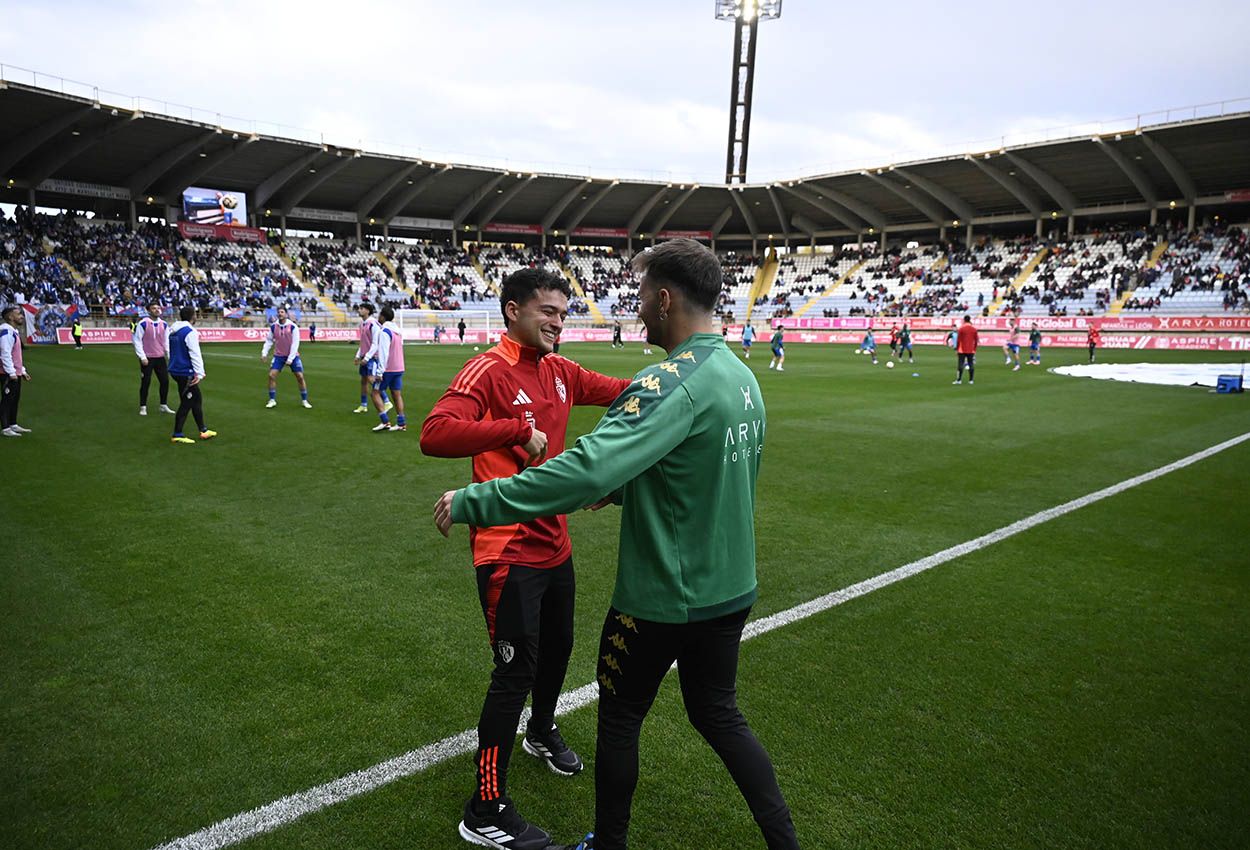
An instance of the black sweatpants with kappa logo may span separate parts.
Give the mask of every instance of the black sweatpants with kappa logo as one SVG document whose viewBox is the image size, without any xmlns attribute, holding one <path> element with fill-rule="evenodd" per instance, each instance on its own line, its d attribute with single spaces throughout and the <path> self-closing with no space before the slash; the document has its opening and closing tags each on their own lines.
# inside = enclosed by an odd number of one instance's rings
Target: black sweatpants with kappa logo
<svg viewBox="0 0 1250 850">
<path fill-rule="evenodd" d="M 610 607 L 601 634 L 597 675 L 600 695 L 595 768 L 596 809 L 594 850 L 625 850 L 633 796 L 638 778 L 640 728 L 673 661 L 677 662 L 682 695 L 690 722 L 720 757 L 749 806 L 770 850 L 798 850 L 799 846 L 789 810 L 778 785 L 770 757 L 747 724 L 736 703 L 736 681 L 739 646 L 750 608 L 710 620 L 680 624 L 657 623 L 628 616 Z"/>
<path fill-rule="evenodd" d="M 505 796 L 507 771 L 519 721 L 527 696 L 532 693 L 530 728 L 545 733 L 552 727 L 557 700 L 563 687 L 573 643 L 575 580 L 572 558 L 554 567 L 542 569 L 520 565 L 496 564 L 477 566 L 476 573 L 479 595 L 493 652 L 494 665 L 478 725 L 477 780 L 474 801 L 485 802 Z"/>
</svg>

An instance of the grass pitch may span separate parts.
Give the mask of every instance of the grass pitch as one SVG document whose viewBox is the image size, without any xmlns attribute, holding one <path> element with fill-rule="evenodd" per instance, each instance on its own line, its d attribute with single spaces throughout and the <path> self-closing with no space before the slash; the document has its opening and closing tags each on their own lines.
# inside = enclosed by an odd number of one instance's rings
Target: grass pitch
<svg viewBox="0 0 1250 850">
<path fill-rule="evenodd" d="M 146 848 L 475 726 L 490 661 L 462 526 L 445 542 L 429 519 L 436 495 L 468 480 L 468 463 L 421 457 L 417 432 L 424 415 L 471 350 L 413 346 L 406 380 L 411 432 L 371 434 L 374 417 L 350 414 L 360 395 L 348 345 L 304 346 L 313 410 L 300 409 L 293 379 L 280 376 L 278 409 L 268 410 L 259 346 L 206 345 L 205 411 L 219 439 L 194 446 L 170 446 L 171 416 L 136 417 L 138 369 L 127 347 L 30 349 L 22 419 L 35 433 L 1 443 L 4 533 L 0 782 L 0 847 Z M 1235 848 L 1250 844 L 1250 577 L 1245 549 L 1250 444 L 1245 445 L 743 645 L 739 702 L 772 755 L 805 848 Z M 916 367 L 876 368 L 844 346 L 791 346 L 785 374 L 768 372 L 765 350 L 753 357 L 770 418 L 757 515 L 760 597 L 753 616 L 774 613 L 1250 431 L 1247 400 L 1194 390 L 1063 378 L 1029 366 L 1013 374 L 986 350 L 974 386 L 952 387 L 953 354 L 920 347 Z M 747 811 L 720 764 L 685 721 L 675 683 L 667 682 L 645 727 L 631 846 L 642 849 L 763 846 Z M 255 848 L 462 848 L 454 828 L 474 778 L 467 755 L 251 840 Z M 592 681 L 597 632 L 613 586 L 618 516 L 610 510 L 570 518 L 579 578 L 577 637 L 567 688 Z M 593 775 L 559 779 L 516 748 L 509 787 L 523 814 L 566 842 L 591 827 Z M 601 345 L 568 345 L 563 351 L 593 369 L 629 376 L 651 358 Z M 593 763 L 594 708 L 563 717 L 564 737 Z M 1101 360 L 1233 361 L 1233 355 L 1102 351 Z M 600 411 L 584 408 L 572 418 L 570 437 L 593 428 Z M 1048 350 L 1046 366 L 1082 361 L 1084 351 Z"/>
</svg>

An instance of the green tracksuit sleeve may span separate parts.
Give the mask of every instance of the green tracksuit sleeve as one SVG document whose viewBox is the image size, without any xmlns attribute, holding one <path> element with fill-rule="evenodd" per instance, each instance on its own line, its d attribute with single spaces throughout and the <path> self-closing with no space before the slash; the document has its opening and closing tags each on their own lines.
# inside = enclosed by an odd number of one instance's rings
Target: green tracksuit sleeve
<svg viewBox="0 0 1250 850">
<path fill-rule="evenodd" d="M 643 373 L 621 395 L 592 432 L 578 439 L 575 445 L 546 462 L 509 477 L 469 485 L 456 493 L 452 506 L 452 521 L 482 527 L 500 526 L 575 511 L 608 496 L 660 460 L 689 435 L 694 416 L 693 403 L 685 388 Z"/>
</svg>

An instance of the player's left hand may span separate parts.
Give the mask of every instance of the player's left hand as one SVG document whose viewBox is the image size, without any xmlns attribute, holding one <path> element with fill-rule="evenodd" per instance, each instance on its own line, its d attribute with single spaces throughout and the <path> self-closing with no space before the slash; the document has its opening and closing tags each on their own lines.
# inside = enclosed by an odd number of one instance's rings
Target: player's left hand
<svg viewBox="0 0 1250 850">
<path fill-rule="evenodd" d="M 30 374 L 28 373 L 30 372 L 24 372 L 22 376 L 24 380 L 28 382 L 32 379 Z"/>
<path fill-rule="evenodd" d="M 437 528 L 444 537 L 448 537 L 450 528 L 453 523 L 452 516 L 452 504 L 456 491 L 452 490 L 445 492 L 436 502 L 434 509 L 434 520 Z"/>
<path fill-rule="evenodd" d="M 596 511 L 600 510 L 614 503 L 611 496 L 608 496 L 590 505 L 585 506 L 582 510 Z"/>
<path fill-rule="evenodd" d="M 268 359 L 267 355 L 263 354 L 259 356 L 261 360 L 264 361 Z"/>
</svg>

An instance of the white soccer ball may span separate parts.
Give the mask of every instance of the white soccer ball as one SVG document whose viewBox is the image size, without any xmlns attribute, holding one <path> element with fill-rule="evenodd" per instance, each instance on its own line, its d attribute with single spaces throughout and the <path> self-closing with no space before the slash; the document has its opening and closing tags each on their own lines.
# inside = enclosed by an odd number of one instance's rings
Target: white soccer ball
<svg viewBox="0 0 1250 850">
<path fill-rule="evenodd" d="M 886 366 L 888 367 L 887 368 L 891 369 L 895 367 L 895 365 L 894 361 L 887 361 Z"/>
<path fill-rule="evenodd" d="M 473 350 L 475 351 L 479 351 L 479 346 L 474 346 Z"/>
</svg>

